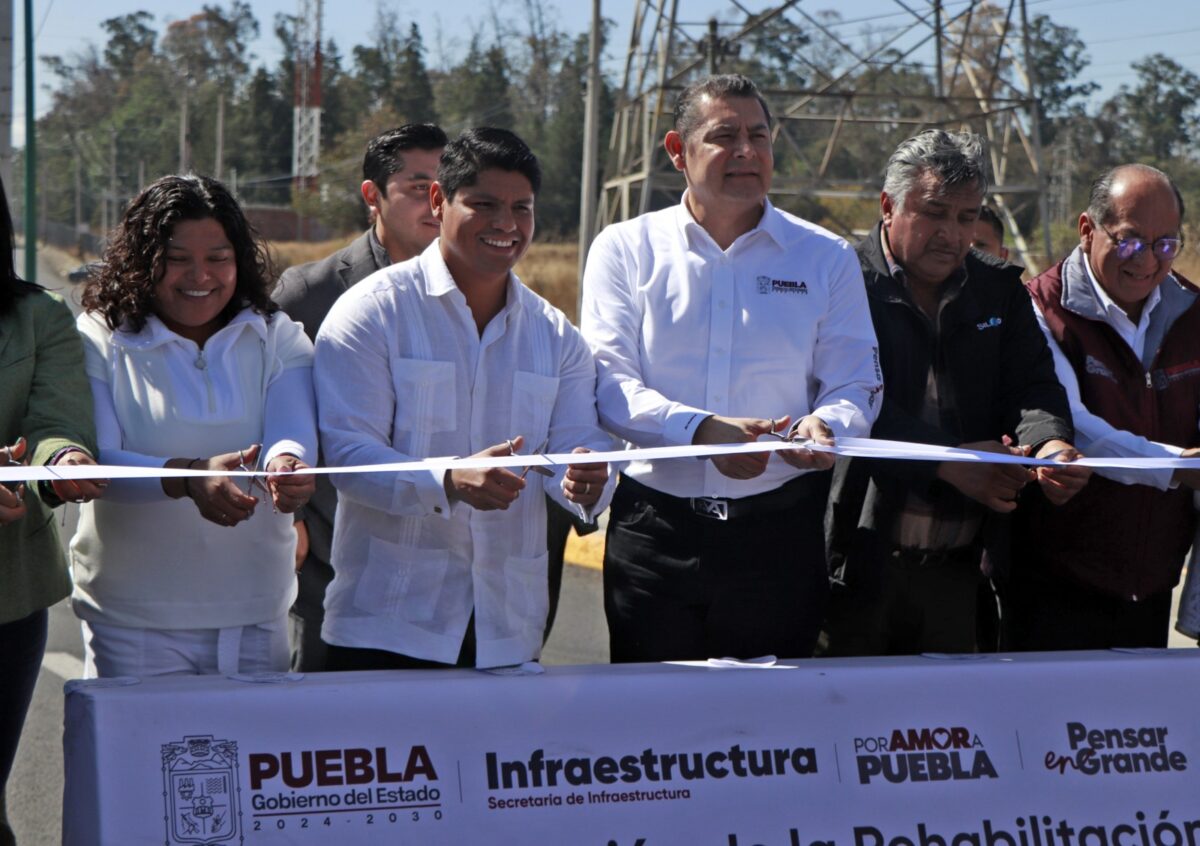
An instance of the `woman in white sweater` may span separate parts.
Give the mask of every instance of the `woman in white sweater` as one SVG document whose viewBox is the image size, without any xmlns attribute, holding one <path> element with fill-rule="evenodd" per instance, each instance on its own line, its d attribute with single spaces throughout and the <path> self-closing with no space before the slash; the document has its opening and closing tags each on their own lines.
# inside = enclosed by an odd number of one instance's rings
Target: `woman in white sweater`
<svg viewBox="0 0 1200 846">
<path fill-rule="evenodd" d="M 101 269 L 86 285 L 78 326 L 84 338 L 86 366 L 96 408 L 97 433 L 101 463 L 216 471 L 263 467 L 265 476 L 253 487 L 245 477 L 203 476 L 113 480 L 106 499 L 85 505 L 69 550 L 74 578 L 73 607 L 83 622 L 87 676 L 241 673 L 287 669 L 288 657 L 286 614 L 295 592 L 292 513 L 304 504 L 314 488 L 313 475 L 292 473 L 316 458 L 316 429 L 311 377 L 312 347 L 305 334 L 270 300 L 270 261 L 235 200 L 218 181 L 199 176 L 168 176 L 157 180 L 132 201 L 112 238 Z"/>
</svg>

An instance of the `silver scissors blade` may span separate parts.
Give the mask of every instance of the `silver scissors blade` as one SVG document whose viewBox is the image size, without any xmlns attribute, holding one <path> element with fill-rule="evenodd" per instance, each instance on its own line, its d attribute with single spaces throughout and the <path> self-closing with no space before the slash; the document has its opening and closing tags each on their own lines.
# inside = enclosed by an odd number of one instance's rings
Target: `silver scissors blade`
<svg viewBox="0 0 1200 846">
<path fill-rule="evenodd" d="M 548 467 L 541 465 L 532 464 L 525 467 L 521 473 L 520 478 L 524 479 L 531 470 L 546 477 L 553 477 L 554 471 Z M 531 456 L 541 456 L 544 451 L 548 446 L 548 436 L 542 443 L 531 452 Z"/>
<path fill-rule="evenodd" d="M 248 493 L 257 487 L 265 496 L 270 497 L 270 493 L 264 481 L 257 475 L 258 469 L 258 461 L 255 466 L 251 467 L 246 464 L 243 452 L 239 449 L 239 465 L 238 469 L 245 472 L 255 474 L 248 477 Z"/>
</svg>

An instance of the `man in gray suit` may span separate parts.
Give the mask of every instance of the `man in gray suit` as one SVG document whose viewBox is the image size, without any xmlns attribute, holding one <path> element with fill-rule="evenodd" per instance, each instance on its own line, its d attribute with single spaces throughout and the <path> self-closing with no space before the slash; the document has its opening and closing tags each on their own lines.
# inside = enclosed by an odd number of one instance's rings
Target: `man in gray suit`
<svg viewBox="0 0 1200 846">
<path fill-rule="evenodd" d="M 433 214 L 429 198 L 430 185 L 435 179 L 439 158 L 448 138 L 440 128 L 431 124 L 408 124 L 385 132 L 369 141 L 364 159 L 361 192 L 370 214 L 371 228 L 345 248 L 324 259 L 289 268 L 282 275 L 273 297 L 289 316 L 301 323 L 312 340 L 334 302 L 350 287 L 383 267 L 415 257 L 437 238 L 440 224 Z M 298 537 L 299 594 L 290 612 L 293 670 L 307 672 L 325 669 L 325 649 L 320 637 L 325 589 L 334 576 L 329 562 L 337 495 L 327 476 L 317 478 L 317 489 L 296 525 Z"/>
</svg>

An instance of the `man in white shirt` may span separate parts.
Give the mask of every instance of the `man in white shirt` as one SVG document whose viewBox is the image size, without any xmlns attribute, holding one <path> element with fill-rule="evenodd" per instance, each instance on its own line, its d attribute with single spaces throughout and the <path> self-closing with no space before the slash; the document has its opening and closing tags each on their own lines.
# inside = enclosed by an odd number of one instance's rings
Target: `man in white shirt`
<svg viewBox="0 0 1200 846">
<path fill-rule="evenodd" d="M 1092 457 L 1165 457 L 1200 453 L 1200 308 L 1197 288 L 1171 268 L 1182 247 L 1183 199 L 1167 174 L 1141 164 L 1110 169 L 1093 186 L 1088 209 L 1079 217 L 1080 245 L 1065 259 L 1029 284 L 1040 323 L 1054 354 L 1056 371 L 1068 394 L 1079 448 Z M 1031 649 L 1070 649 L 1166 646 L 1171 599 L 1196 524 L 1190 489 L 1200 485 L 1197 471 L 1098 469 L 1090 485 L 1062 509 L 1050 509 L 1036 496 L 1021 510 L 1014 571 L 1014 635 L 1018 646 Z"/>
<path fill-rule="evenodd" d="M 585 271 L 582 328 L 597 360 L 597 407 L 604 427 L 635 446 L 748 442 L 775 432 L 828 445 L 837 436 L 866 436 L 877 413 L 882 388 L 874 336 L 856 256 L 845 240 L 776 208 L 766 199 L 773 171 L 769 110 L 751 80 L 728 74 L 703 80 L 681 93 L 664 146 L 688 185 L 680 205 L 608 227 L 592 246 Z M 800 448 L 784 452 L 729 455 L 708 460 L 632 461 L 623 473 L 610 517 L 605 554 L 605 601 L 612 661 L 645 661 L 773 654 L 792 657 L 811 655 L 827 596 L 822 524 L 828 475 L 833 456 Z"/>
<path fill-rule="evenodd" d="M 315 373 L 323 450 L 329 466 L 369 465 L 451 455 L 501 456 L 518 453 L 587 451 L 608 448 L 609 439 L 598 427 L 594 404 L 594 366 L 584 341 L 562 314 L 520 283 L 510 271 L 531 243 L 540 173 L 536 158 L 519 138 L 503 129 L 473 129 L 447 145 L 430 196 L 442 233 L 420 256 L 372 274 L 337 301 L 318 334 Z M 518 664 L 539 657 L 547 611 L 545 492 L 586 520 L 604 507 L 611 494 L 606 464 L 555 466 L 548 477 L 514 468 L 333 475 L 339 494 L 332 554 L 335 577 L 327 590 L 323 631 L 331 670 Z"/>
</svg>

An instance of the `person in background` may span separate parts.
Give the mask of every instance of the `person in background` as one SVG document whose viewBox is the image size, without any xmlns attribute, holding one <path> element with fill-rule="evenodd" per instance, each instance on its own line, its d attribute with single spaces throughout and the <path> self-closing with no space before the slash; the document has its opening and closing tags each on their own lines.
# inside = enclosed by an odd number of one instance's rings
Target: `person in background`
<svg viewBox="0 0 1200 846">
<path fill-rule="evenodd" d="M 346 247 L 321 260 L 288 268 L 281 276 L 273 298 L 287 315 L 301 324 L 310 340 L 314 340 L 329 310 L 337 299 L 354 285 L 380 269 L 420 254 L 438 236 L 440 225 L 430 206 L 429 189 L 436 177 L 438 161 L 448 137 L 434 124 L 408 124 L 386 131 L 370 140 L 364 156 L 360 192 L 372 220 L 370 228 Z M 337 494 L 328 476 L 318 476 L 315 491 L 296 524 L 298 535 L 298 596 L 289 613 L 292 646 L 291 669 L 307 673 L 325 669 L 325 649 L 320 637 L 325 591 L 334 574 L 330 562 Z"/>
<path fill-rule="evenodd" d="M 17 277 L 13 257 L 13 229 L 4 188 L 0 183 L 0 467 L 28 464 L 52 466 L 94 464 L 95 444 L 91 398 L 83 372 L 83 350 L 69 309 L 60 297 Z M 87 502 L 104 494 L 107 483 L 103 480 L 24 483 L 18 480 L 0 484 L 0 846 L 10 846 L 16 842 L 5 811 L 5 787 L 15 758 L 18 742 L 40 669 L 47 637 L 49 607 L 71 593 L 70 580 L 52 508 L 66 501 Z"/>
<path fill-rule="evenodd" d="M 1007 261 L 1009 257 L 1009 251 L 1004 245 L 1004 239 L 1005 231 L 1004 226 L 996 212 L 985 203 L 980 209 L 979 217 L 975 220 L 971 241 L 971 247 L 977 251 L 991 255 L 1003 261 Z"/>
<path fill-rule="evenodd" d="M 288 668 L 287 610 L 295 594 L 294 553 L 296 538 L 290 514 L 306 502 L 314 487 L 312 474 L 297 473 L 316 452 L 315 410 L 311 382 L 312 342 L 269 298 L 271 274 L 268 256 L 232 195 L 215 179 L 189 175 L 158 178 L 131 202 L 113 235 L 101 270 L 86 283 L 78 326 L 83 336 L 101 460 L 106 463 L 156 468 L 186 468 L 215 474 L 112 481 L 107 499 L 85 506 L 69 551 L 75 580 L 72 607 L 83 622 L 86 674 L 91 677 L 278 671 Z M 259 469 L 263 475 L 233 478 L 222 472 Z"/>
</svg>

